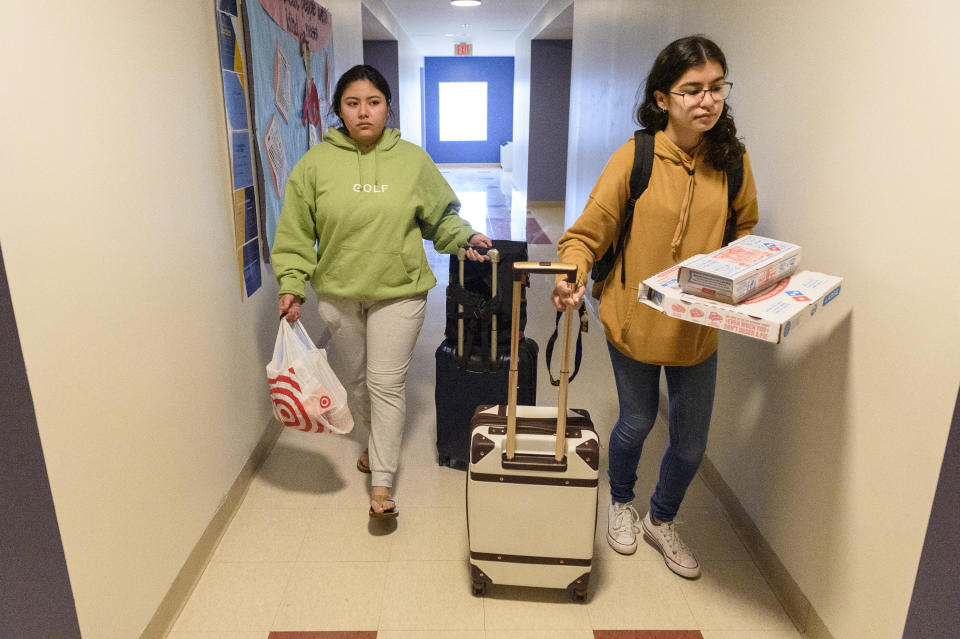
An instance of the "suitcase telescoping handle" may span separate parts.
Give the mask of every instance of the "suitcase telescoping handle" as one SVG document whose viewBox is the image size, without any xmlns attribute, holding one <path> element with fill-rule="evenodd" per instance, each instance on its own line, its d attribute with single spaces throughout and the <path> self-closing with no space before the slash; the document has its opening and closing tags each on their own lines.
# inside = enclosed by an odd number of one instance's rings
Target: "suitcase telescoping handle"
<svg viewBox="0 0 960 639">
<path fill-rule="evenodd" d="M 498 292 L 498 284 L 497 280 L 499 259 L 499 251 L 495 249 L 488 249 L 487 254 L 490 258 L 492 269 L 491 299 L 496 299 Z M 458 304 L 458 345 L 457 356 L 462 359 L 464 351 L 464 337 L 463 304 Z M 492 314 L 491 321 L 491 362 L 497 362 L 497 341 L 498 333 L 496 312 Z M 466 248 L 461 247 L 458 251 L 459 282 L 461 289 L 465 286 L 464 263 L 466 252 Z"/>
<path fill-rule="evenodd" d="M 576 283 L 577 269 L 575 265 L 556 262 L 516 262 L 513 267 L 513 280 L 511 338 L 507 418 L 506 455 L 508 460 L 513 460 L 516 452 L 519 328 L 520 302 L 522 283 L 526 274 L 565 274 L 567 282 Z M 565 322 L 562 363 L 561 363 L 556 435 L 555 458 L 557 462 L 562 461 L 566 445 L 565 439 L 567 410 L 567 397 L 569 377 L 569 345 L 572 328 L 572 311 L 568 309 L 565 313 Z"/>
</svg>

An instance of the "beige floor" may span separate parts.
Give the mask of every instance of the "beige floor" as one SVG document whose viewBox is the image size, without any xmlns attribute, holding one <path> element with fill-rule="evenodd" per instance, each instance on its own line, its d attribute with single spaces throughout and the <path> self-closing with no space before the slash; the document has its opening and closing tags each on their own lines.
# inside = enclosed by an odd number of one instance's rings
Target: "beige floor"
<svg viewBox="0 0 960 639">
<path fill-rule="evenodd" d="M 704 575 L 692 582 L 669 573 L 658 553 L 644 543 L 629 558 L 611 551 L 604 539 L 608 490 L 602 465 L 595 565 L 587 604 L 571 603 L 562 591 L 492 586 L 485 598 L 471 596 L 464 510 L 465 473 L 437 466 L 435 457 L 434 352 L 443 330 L 444 292 L 440 285 L 429 293 L 427 318 L 408 378 L 408 422 L 397 492 L 402 514 L 395 524 L 372 523 L 367 516 L 368 477 L 357 472 L 354 465 L 365 435 L 336 436 L 284 432 L 257 477 L 169 637 L 173 639 L 267 639 L 271 631 L 378 630 L 378 639 L 591 639 L 595 630 L 700 630 L 704 639 L 796 639 L 800 637 L 725 518 L 721 508 L 699 477 L 694 480 L 680 513 L 681 532 L 700 557 Z M 589 409 L 604 444 L 616 415 L 616 397 L 601 327 L 594 321 L 584 340 L 584 359 L 580 376 L 570 387 L 570 405 Z M 554 325 L 547 299 L 551 284 L 544 279 L 532 282 L 527 333 L 543 347 Z M 649 438 L 639 470 L 638 495 L 648 495 L 654 486 L 659 459 L 667 439 L 660 422 Z M 532 212 L 553 244 L 530 245 L 530 259 L 552 259 L 563 220 L 562 209 L 544 208 Z M 497 169 L 444 169 L 457 191 L 505 182 Z M 539 403 L 546 404 L 556 395 L 541 364 L 538 388 Z M 430 254 L 437 275 L 445 273 L 446 258 Z M 646 497 L 636 500 L 641 516 L 645 511 Z"/>
</svg>

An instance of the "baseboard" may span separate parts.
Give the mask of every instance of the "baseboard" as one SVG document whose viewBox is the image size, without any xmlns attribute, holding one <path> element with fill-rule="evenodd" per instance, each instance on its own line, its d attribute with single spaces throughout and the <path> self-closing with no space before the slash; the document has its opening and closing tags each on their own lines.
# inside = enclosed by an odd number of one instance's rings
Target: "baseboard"
<svg viewBox="0 0 960 639">
<path fill-rule="evenodd" d="M 794 624 L 806 639 L 835 639 L 830 632 L 768 542 L 764 538 L 735 494 L 720 474 L 707 455 L 700 465 L 699 475 L 723 507 L 733 528 L 747 549 L 764 578 Z"/>
<path fill-rule="evenodd" d="M 193 549 L 152 618 L 141 635 L 141 639 L 161 639 L 169 633 L 197 584 L 212 556 L 219 542 L 240 506 L 254 476 L 269 455 L 284 428 L 281 424 L 271 419 L 258 443 L 231 487 L 220 506 Z"/>
<path fill-rule="evenodd" d="M 437 166 L 441 170 L 445 168 L 492 168 L 501 169 L 501 163 L 438 163 Z"/>
<path fill-rule="evenodd" d="M 560 208 L 565 207 L 565 201 L 528 201 L 527 204 L 528 208 L 532 207 L 555 208 Z"/>
<path fill-rule="evenodd" d="M 721 475 L 709 457 L 705 456 L 700 466 L 698 473 L 708 488 L 721 504 L 733 528 L 776 597 L 804 639 L 835 639 L 772 548 L 764 538 L 740 501 Z M 666 423 L 668 410 L 668 398 L 661 385 L 658 417 Z"/>
</svg>

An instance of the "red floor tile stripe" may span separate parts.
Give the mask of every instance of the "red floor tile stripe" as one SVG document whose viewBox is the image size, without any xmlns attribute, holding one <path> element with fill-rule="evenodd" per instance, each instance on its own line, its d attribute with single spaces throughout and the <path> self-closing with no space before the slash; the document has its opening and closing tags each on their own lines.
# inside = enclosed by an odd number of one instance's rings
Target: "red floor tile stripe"
<svg viewBox="0 0 960 639">
<path fill-rule="evenodd" d="M 699 630 L 594 630 L 594 639 L 704 639 Z"/>
<path fill-rule="evenodd" d="M 376 639 L 377 635 L 377 631 L 273 631 L 269 634 L 268 639 Z"/>
<path fill-rule="evenodd" d="M 543 231 L 541 227 L 535 218 L 529 215 L 526 220 L 526 236 L 528 244 L 551 244 L 550 240 Z"/>
</svg>

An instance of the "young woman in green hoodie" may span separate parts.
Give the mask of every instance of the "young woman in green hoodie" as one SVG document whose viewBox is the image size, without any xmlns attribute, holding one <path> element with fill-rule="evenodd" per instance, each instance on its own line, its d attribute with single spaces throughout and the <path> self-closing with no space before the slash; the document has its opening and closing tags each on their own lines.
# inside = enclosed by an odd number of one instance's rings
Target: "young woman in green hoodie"
<svg viewBox="0 0 960 639">
<path fill-rule="evenodd" d="M 392 489 L 398 466 L 405 415 L 405 377 L 424 318 L 427 293 L 436 283 L 423 248 L 423 239 L 431 240 L 439 253 L 453 253 L 466 246 L 469 260 L 488 260 L 475 249 L 491 247 L 491 239 L 473 230 L 458 214 L 460 201 L 423 149 L 400 138 L 399 130 L 386 128 L 392 93 L 384 77 L 373 67 L 360 64 L 347 71 L 337 82 L 331 108 L 344 126 L 328 129 L 323 143 L 312 147 L 294 167 L 288 179 L 272 252 L 273 269 L 279 284 L 279 311 L 290 323 L 299 320 L 307 279 L 317 294 L 319 315 L 331 331 L 330 362 L 348 391 L 348 404 L 356 422 L 369 427 L 368 448 L 356 463 L 359 471 L 371 473 L 370 517 L 396 517 L 399 512 Z"/>
</svg>

